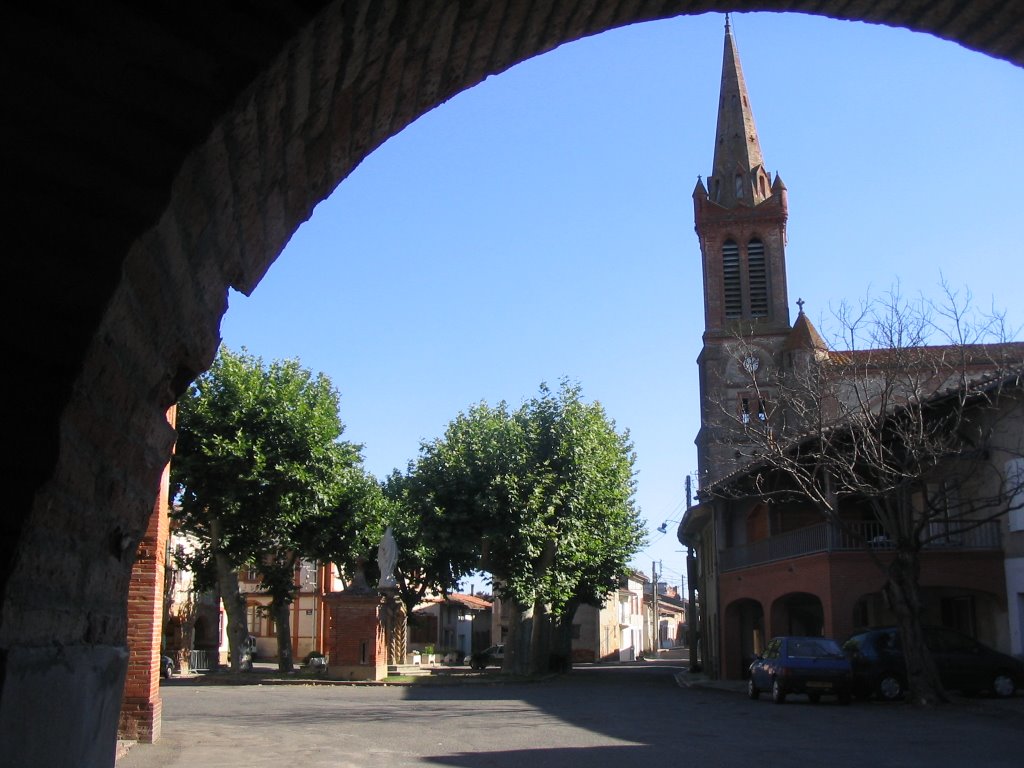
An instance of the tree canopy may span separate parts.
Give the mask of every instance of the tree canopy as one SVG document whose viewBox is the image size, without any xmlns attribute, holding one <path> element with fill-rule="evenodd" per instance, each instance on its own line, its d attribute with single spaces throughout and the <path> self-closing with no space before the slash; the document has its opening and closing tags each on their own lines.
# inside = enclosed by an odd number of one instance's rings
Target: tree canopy
<svg viewBox="0 0 1024 768">
<path fill-rule="evenodd" d="M 420 456 L 403 479 L 393 481 L 408 508 L 417 510 L 436 585 L 451 586 L 475 568 L 492 573 L 496 593 L 541 626 L 548 615 L 555 621 L 569 619 L 580 603 L 600 604 L 625 572 L 628 561 L 643 543 L 642 525 L 634 503 L 634 456 L 627 432 L 619 433 L 599 403 L 584 403 L 579 386 L 563 381 L 557 393 L 542 384 L 539 394 L 512 412 L 504 402 L 493 407 L 481 402 L 454 418 L 442 437 L 421 446 Z M 545 663 L 550 644 L 531 629 L 531 639 L 520 641 L 520 653 L 507 646 L 506 666 L 515 672 L 534 670 Z"/>
<path fill-rule="evenodd" d="M 222 348 L 211 369 L 198 378 L 179 402 L 177 424 L 179 436 L 170 476 L 176 493 L 175 519 L 201 542 L 200 558 L 216 564 L 217 579 L 229 616 L 233 668 L 237 667 L 235 645 L 245 635 L 244 600 L 239 603 L 234 571 L 244 565 L 257 569 L 278 615 L 279 648 L 283 664 L 290 667 L 290 644 L 287 640 L 287 605 L 293 597 L 293 570 L 304 545 L 303 537 L 311 521 L 327 519 L 346 491 L 346 479 L 360 462 L 360 447 L 340 440 L 344 427 L 338 414 L 338 394 L 327 377 L 305 369 L 295 360 L 276 361 L 266 366 L 260 358 Z"/>
</svg>

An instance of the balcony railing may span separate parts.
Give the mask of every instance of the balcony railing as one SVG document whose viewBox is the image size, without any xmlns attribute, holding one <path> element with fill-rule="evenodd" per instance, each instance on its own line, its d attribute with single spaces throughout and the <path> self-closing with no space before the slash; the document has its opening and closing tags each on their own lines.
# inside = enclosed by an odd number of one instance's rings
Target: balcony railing
<svg viewBox="0 0 1024 768">
<path fill-rule="evenodd" d="M 850 531 L 840 529 L 828 523 L 816 525 L 773 536 L 767 539 L 723 550 L 720 557 L 720 570 L 727 571 L 812 554 L 826 552 L 863 550 L 867 541 L 872 549 L 891 549 L 893 545 L 879 523 L 849 523 Z M 954 524 L 932 523 L 925 549 L 1000 549 L 1000 530 L 998 521 L 988 521 L 978 526 L 964 529 Z"/>
</svg>

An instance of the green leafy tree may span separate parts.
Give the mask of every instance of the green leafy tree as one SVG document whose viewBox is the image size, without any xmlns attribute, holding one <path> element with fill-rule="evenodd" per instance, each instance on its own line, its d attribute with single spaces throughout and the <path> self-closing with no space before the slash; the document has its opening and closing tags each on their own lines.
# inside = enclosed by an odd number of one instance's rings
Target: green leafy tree
<svg viewBox="0 0 1024 768">
<path fill-rule="evenodd" d="M 176 516 L 185 530 L 202 542 L 199 558 L 213 563 L 220 595 L 226 607 L 232 670 L 240 670 L 240 650 L 247 633 L 244 598 L 238 592 L 237 570 L 244 565 L 258 570 L 262 588 L 271 596 L 271 611 L 277 626 L 280 669 L 292 669 L 288 608 L 295 595 L 294 574 L 310 521 L 326 519 L 345 490 L 345 473 L 360 462 L 359 447 L 339 440 L 344 428 L 338 414 L 338 396 L 326 375 L 314 375 L 295 360 L 275 361 L 266 367 L 260 358 L 222 348 L 211 369 L 197 380 L 178 403 L 178 441 L 171 475 L 178 501 Z"/>
<path fill-rule="evenodd" d="M 511 623 L 505 663 L 511 673 L 534 673 L 545 670 L 553 658 L 567 665 L 570 655 L 572 618 L 580 604 L 600 605 L 609 592 L 615 588 L 628 563 L 645 539 L 634 501 L 634 454 L 627 432 L 619 433 L 599 403 L 584 403 L 579 386 L 563 381 L 557 393 L 542 384 L 540 393 L 515 412 L 516 432 L 526 440 L 514 489 L 522 514 L 516 531 L 504 530 L 490 552 L 491 568 L 500 582 L 500 594 L 514 606 L 519 619 Z"/>
<path fill-rule="evenodd" d="M 384 492 L 391 502 L 388 520 L 400 551 L 396 573 L 400 594 L 410 613 L 427 592 L 448 593 L 454 590 L 462 578 L 480 567 L 482 547 L 492 526 L 490 520 L 499 518 L 502 507 L 496 506 L 496 479 L 503 475 L 501 468 L 508 455 L 508 414 L 503 404 L 496 409 L 480 403 L 448 424 L 444 437 L 422 444 L 418 460 L 409 466 L 406 473 L 395 472 L 385 481 Z"/>
<path fill-rule="evenodd" d="M 363 569 L 369 581 L 373 581 L 377 546 L 391 517 L 393 504 L 385 495 L 383 489 L 373 476 L 357 465 L 343 470 L 340 490 L 335 500 L 323 516 L 307 519 L 300 534 L 304 550 L 320 560 L 335 564 L 339 577 L 350 583 L 357 569 Z"/>
<path fill-rule="evenodd" d="M 531 673 L 546 668 L 553 651 L 552 627 L 570 625 L 575 608 L 584 602 L 600 605 L 644 540 L 634 500 L 633 453 L 627 434 L 619 434 L 599 403 L 583 403 L 579 387 L 564 381 L 557 393 L 542 384 L 540 394 L 512 413 L 503 402 L 494 408 L 482 402 L 450 422 L 444 437 L 422 446 L 420 456 L 403 483 L 405 505 L 418 510 L 433 561 L 429 568 L 436 583 L 451 585 L 476 568 L 493 575 L 497 593 L 513 606 L 514 616 L 506 644 L 505 671 L 513 674 Z M 568 647 L 562 642 L 556 655 L 568 657 Z"/>
</svg>

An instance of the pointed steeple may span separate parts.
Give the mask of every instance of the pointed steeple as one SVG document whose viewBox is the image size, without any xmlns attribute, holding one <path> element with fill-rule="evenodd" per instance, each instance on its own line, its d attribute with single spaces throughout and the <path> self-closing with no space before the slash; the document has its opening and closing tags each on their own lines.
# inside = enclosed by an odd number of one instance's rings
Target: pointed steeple
<svg viewBox="0 0 1024 768">
<path fill-rule="evenodd" d="M 738 204 L 756 205 L 771 195 L 771 180 L 765 170 L 753 115 L 730 23 L 727 15 L 713 169 L 709 182 L 710 200 L 730 209 Z"/>
<path fill-rule="evenodd" d="M 795 329 L 790 327 L 785 252 L 788 215 L 788 191 L 778 174 L 773 181 L 765 169 L 746 86 L 730 24 L 727 15 L 713 171 L 702 183 L 699 177 L 692 194 L 695 230 L 700 244 L 704 302 L 704 328 L 702 349 L 698 359 L 701 400 L 701 428 L 696 440 L 702 483 L 724 476 L 750 459 L 750 446 L 721 436 L 728 434 L 732 419 L 726 404 L 749 399 L 750 378 L 737 351 L 749 348 L 759 361 L 758 380 L 770 400 L 778 376 L 794 358 L 812 358 L 823 345 L 816 330 L 802 313 Z"/>
</svg>

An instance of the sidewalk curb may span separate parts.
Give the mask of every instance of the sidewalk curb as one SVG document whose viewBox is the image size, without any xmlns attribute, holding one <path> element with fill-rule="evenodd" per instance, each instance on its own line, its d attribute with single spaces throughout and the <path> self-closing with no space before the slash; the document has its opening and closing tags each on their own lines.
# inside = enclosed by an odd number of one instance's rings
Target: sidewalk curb
<svg viewBox="0 0 1024 768">
<path fill-rule="evenodd" d="M 745 693 L 747 684 L 740 680 L 713 680 L 700 673 L 684 672 L 677 672 L 674 676 L 677 685 L 682 688 L 692 689 L 715 690 L 736 693 Z"/>
</svg>

